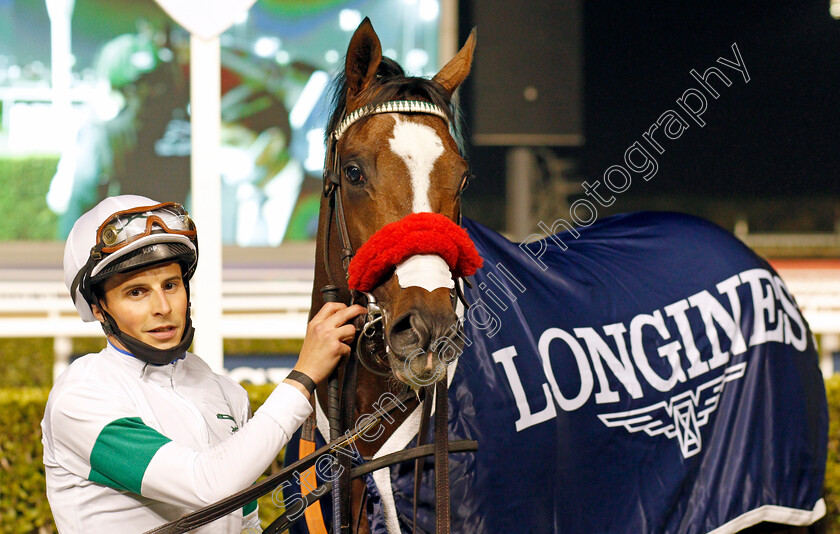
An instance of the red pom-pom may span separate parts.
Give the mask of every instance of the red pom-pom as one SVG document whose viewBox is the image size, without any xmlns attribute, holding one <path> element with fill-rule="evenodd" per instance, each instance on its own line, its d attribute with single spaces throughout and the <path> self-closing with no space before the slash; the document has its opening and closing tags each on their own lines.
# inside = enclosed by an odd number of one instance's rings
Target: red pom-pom
<svg viewBox="0 0 840 534">
<path fill-rule="evenodd" d="M 396 222 L 386 225 L 374 234 L 357 252 L 351 261 L 349 268 L 349 288 L 361 291 L 371 291 L 397 265 L 409 257 L 420 254 L 437 254 L 447 263 L 454 278 L 473 275 L 483 262 L 466 231 L 443 215 L 432 213 L 413 213 Z"/>
</svg>

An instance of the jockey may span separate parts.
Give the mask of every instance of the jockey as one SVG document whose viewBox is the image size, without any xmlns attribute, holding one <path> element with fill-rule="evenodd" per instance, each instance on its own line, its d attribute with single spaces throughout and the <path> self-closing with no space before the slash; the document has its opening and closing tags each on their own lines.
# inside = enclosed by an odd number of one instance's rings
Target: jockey
<svg viewBox="0 0 840 534">
<path fill-rule="evenodd" d="M 77 359 L 58 378 L 50 394 L 42 423 L 47 494 L 57 527 L 63 533 L 144 532 L 242 490 L 256 481 L 312 410 L 310 400 L 316 383 L 326 379 L 348 348 L 356 329 L 347 322 L 365 310 L 361 307 L 328 302 L 309 323 L 300 356 L 291 374 L 278 386 L 252 418 L 247 393 L 234 381 L 213 372 L 203 360 L 187 351 L 194 333 L 190 317 L 189 282 L 198 260 L 197 232 L 193 223 L 181 205 L 159 203 L 144 197 L 127 195 L 105 199 L 77 220 L 68 238 L 64 258 L 65 281 L 83 321 L 100 321 L 108 343 L 102 351 Z M 255 502 L 194 532 L 222 533 L 261 532 Z"/>
</svg>

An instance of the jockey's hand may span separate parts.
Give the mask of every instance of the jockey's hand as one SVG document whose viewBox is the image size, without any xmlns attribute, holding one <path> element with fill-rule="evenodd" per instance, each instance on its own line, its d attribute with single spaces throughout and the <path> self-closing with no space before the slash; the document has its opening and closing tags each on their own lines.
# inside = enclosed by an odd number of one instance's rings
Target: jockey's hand
<svg viewBox="0 0 840 534">
<path fill-rule="evenodd" d="M 309 322 L 301 351 L 294 369 L 305 374 L 318 383 L 326 379 L 338 364 L 342 356 L 348 354 L 351 350 L 350 345 L 356 333 L 355 325 L 347 323 L 357 316 L 365 312 L 365 308 L 359 305 L 354 305 L 349 307 L 342 303 L 327 302 Z"/>
</svg>

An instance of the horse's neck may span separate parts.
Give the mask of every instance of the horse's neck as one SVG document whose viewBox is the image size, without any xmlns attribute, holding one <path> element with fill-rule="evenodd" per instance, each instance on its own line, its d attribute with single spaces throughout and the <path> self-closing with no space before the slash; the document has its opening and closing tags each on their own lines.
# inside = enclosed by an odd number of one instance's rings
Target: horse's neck
<svg viewBox="0 0 840 534">
<path fill-rule="evenodd" d="M 398 409 L 389 414 L 387 418 L 382 417 L 383 412 L 389 405 L 389 399 L 398 398 L 404 395 L 404 391 L 393 391 L 388 387 L 397 383 L 394 379 L 375 375 L 360 366 L 358 372 L 354 398 L 353 417 L 348 429 L 352 434 L 356 429 L 357 424 L 368 424 L 368 418 L 362 416 L 371 416 L 381 418 L 375 427 L 366 432 L 363 437 L 354 443 L 359 452 L 364 458 L 370 458 L 380 449 L 391 436 L 396 428 L 402 424 L 417 406 L 417 402 L 413 400 L 403 406 L 404 410 Z M 318 388 L 316 395 L 321 412 L 326 415 L 328 408 L 328 399 L 327 388 Z M 319 425 L 319 429 L 325 439 L 329 440 L 329 430 L 322 425 L 327 425 L 325 417 Z M 377 439 L 365 439 L 371 435 L 375 435 Z M 343 392 L 339 392 L 339 398 L 343 398 Z"/>
<path fill-rule="evenodd" d="M 319 311 L 324 302 L 321 290 L 325 285 L 329 284 L 329 277 L 326 271 L 325 264 L 325 251 L 328 244 L 324 242 L 326 239 L 325 224 L 331 223 L 326 218 L 326 200 L 322 195 L 317 235 L 316 240 L 316 248 L 314 262 L 314 274 L 311 304 L 309 320 Z M 332 260 L 332 250 L 330 255 Z"/>
<path fill-rule="evenodd" d="M 398 384 L 394 378 L 377 376 L 360 366 L 358 374 L 356 389 L 356 401 L 354 422 L 366 415 L 378 416 L 387 402 L 383 402 L 391 393 L 396 399 L 404 395 L 404 386 L 398 385 L 395 392 L 389 387 Z M 392 422 L 383 418 L 380 423 L 384 430 L 375 440 L 359 440 L 358 445 L 359 452 L 365 457 L 371 457 L 378 451 L 393 433 L 395 429 L 403 423 L 416 406 L 413 402 L 402 410 L 397 410 L 391 414 Z"/>
</svg>

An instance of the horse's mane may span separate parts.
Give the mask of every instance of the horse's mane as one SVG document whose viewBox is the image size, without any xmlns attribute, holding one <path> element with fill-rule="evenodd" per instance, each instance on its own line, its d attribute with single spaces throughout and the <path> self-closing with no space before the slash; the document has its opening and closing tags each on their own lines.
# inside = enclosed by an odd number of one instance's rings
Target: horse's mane
<svg viewBox="0 0 840 534">
<path fill-rule="evenodd" d="M 457 144 L 462 155 L 465 154 L 462 136 L 462 122 L 460 110 L 448 91 L 440 84 L 427 78 L 408 76 L 397 62 L 387 57 L 383 56 L 375 77 L 370 86 L 363 93 L 370 96 L 366 104 L 375 106 L 393 100 L 417 99 L 428 101 L 446 111 L 450 126 L 450 132 Z M 337 127 L 345 116 L 347 87 L 346 73 L 342 68 L 331 82 L 332 110 L 326 130 L 327 142 L 329 142 L 329 136 Z"/>
</svg>

